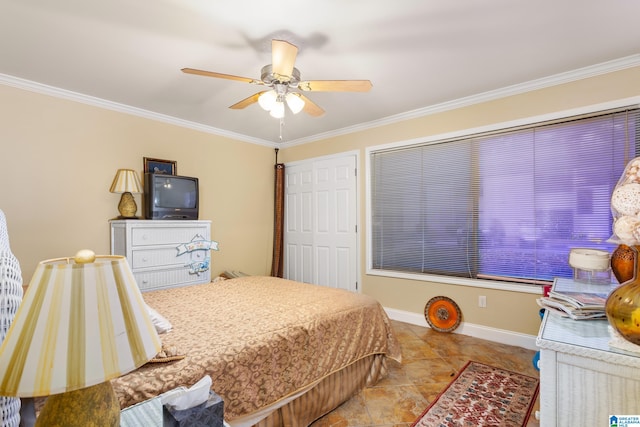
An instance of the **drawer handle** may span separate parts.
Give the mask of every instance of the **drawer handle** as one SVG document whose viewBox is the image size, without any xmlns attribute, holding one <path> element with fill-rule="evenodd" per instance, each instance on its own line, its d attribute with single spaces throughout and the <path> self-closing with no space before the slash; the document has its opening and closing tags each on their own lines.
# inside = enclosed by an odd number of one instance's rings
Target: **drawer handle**
<svg viewBox="0 0 640 427">
<path fill-rule="evenodd" d="M 142 261 L 146 263 L 147 261 L 148 263 L 148 258 L 143 257 L 142 260 Z"/>
<path fill-rule="evenodd" d="M 144 284 L 147 284 L 148 282 L 148 280 L 144 279 L 146 280 L 142 280 L 143 285 Z"/>
</svg>

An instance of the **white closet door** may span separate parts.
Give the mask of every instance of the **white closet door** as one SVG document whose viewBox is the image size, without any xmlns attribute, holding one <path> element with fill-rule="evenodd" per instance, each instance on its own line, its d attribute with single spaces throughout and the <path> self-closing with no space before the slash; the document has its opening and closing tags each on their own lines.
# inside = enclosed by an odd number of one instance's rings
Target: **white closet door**
<svg viewBox="0 0 640 427">
<path fill-rule="evenodd" d="M 357 207 L 356 155 L 317 159 L 286 166 L 285 220 L 286 224 L 284 240 L 285 247 L 284 272 L 286 277 L 293 280 L 357 291 Z"/>
<path fill-rule="evenodd" d="M 313 166 L 311 162 L 290 167 L 285 165 L 285 218 L 284 241 L 284 277 L 294 280 L 307 283 L 313 283 L 313 196 Z"/>
</svg>

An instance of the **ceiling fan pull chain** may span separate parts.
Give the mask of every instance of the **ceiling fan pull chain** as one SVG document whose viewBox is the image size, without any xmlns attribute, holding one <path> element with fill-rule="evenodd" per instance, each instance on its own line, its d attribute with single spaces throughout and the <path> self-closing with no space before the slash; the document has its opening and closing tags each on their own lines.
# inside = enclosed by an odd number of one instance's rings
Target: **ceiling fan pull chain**
<svg viewBox="0 0 640 427">
<path fill-rule="evenodd" d="M 284 121 L 284 117 L 282 117 L 281 119 L 280 117 L 279 130 L 279 141 L 282 142 L 283 142 L 283 133 Z"/>
</svg>

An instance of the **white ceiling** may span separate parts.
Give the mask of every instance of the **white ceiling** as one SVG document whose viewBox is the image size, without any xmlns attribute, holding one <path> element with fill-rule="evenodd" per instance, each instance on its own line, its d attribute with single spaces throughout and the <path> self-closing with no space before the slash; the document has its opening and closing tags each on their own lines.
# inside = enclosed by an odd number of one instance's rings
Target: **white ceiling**
<svg viewBox="0 0 640 427">
<path fill-rule="evenodd" d="M 210 131 L 260 143 L 279 143 L 279 122 L 255 104 L 243 110 L 231 110 L 227 107 L 263 88 L 245 83 L 184 74 L 180 68 L 189 67 L 259 79 L 261 67 L 270 63 L 270 39 L 287 40 L 300 48 L 296 63 L 303 80 L 370 79 L 374 87 L 369 93 L 304 93 L 327 112 L 321 118 L 288 114 L 283 129 L 283 142 L 304 141 L 425 111 L 433 106 L 610 62 L 640 64 L 640 0 L 396 0 L 297 0 L 246 1 L 190 0 L 0 0 L 0 82 L 51 89 L 64 94 L 164 116 Z"/>
</svg>

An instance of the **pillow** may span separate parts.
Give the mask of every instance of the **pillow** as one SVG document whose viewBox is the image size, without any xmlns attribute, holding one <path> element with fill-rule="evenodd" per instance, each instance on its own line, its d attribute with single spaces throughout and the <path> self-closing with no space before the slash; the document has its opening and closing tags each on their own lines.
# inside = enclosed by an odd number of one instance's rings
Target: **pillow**
<svg viewBox="0 0 640 427">
<path fill-rule="evenodd" d="M 151 319 L 153 324 L 156 329 L 157 333 L 160 334 L 168 332 L 172 329 L 171 323 L 164 317 L 150 306 L 146 305 L 149 316 Z"/>
</svg>

